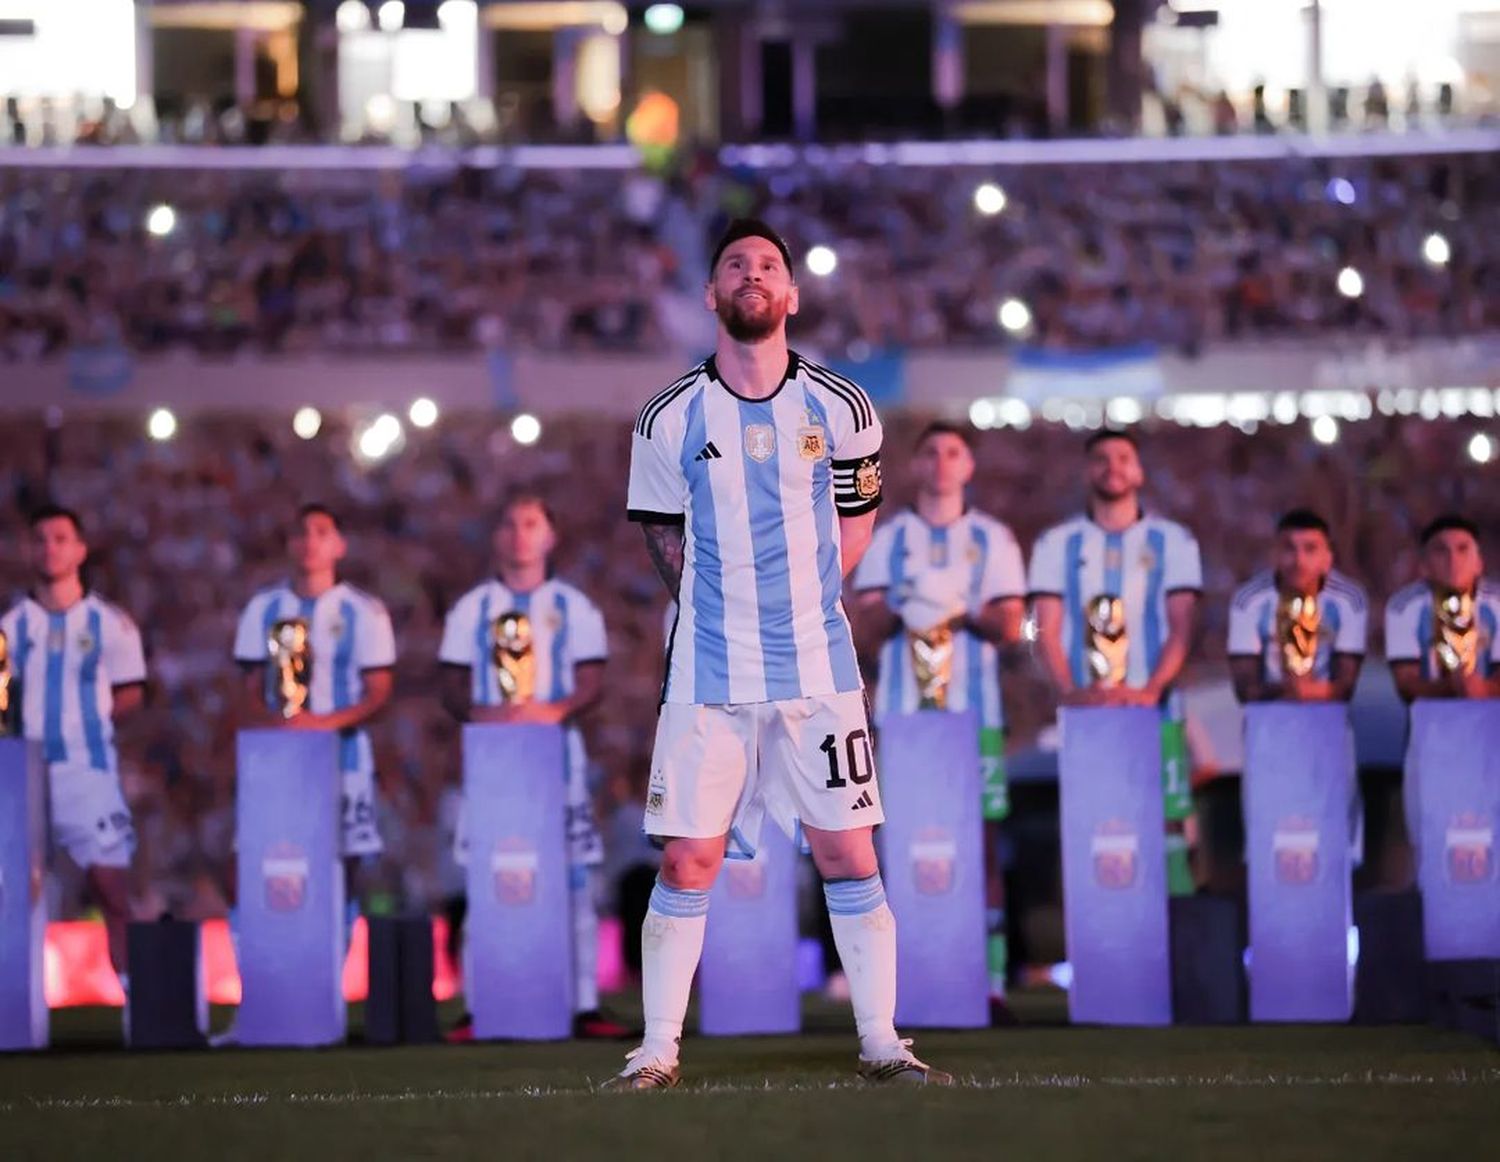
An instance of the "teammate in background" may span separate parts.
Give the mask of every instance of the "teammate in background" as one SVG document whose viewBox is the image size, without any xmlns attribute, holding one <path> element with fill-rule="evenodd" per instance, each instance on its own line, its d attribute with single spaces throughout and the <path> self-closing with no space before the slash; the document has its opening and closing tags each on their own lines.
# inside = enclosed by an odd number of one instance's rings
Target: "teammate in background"
<svg viewBox="0 0 1500 1162">
<path fill-rule="evenodd" d="M 1448 513 L 1435 519 L 1422 531 L 1420 539 L 1422 579 L 1400 589 L 1390 598 L 1385 615 L 1386 654 L 1398 692 L 1407 703 L 1420 698 L 1500 698 L 1500 586 L 1485 578 L 1476 525 L 1462 516 Z"/>
<path fill-rule="evenodd" d="M 587 762 L 578 719 L 600 701 L 607 650 L 605 623 L 597 607 L 577 588 L 551 575 L 550 558 L 557 544 L 556 522 L 547 503 L 538 493 L 520 492 L 507 499 L 493 537 L 497 574 L 464 594 L 447 615 L 441 647 L 443 705 L 461 722 L 550 724 L 566 727 L 567 783 L 567 832 L 575 958 L 575 1036 L 613 1038 L 627 1035 L 628 1030 L 599 1013 L 596 879 L 603 852 L 586 778 Z M 455 860 L 465 865 L 469 852 L 461 816 L 455 841 Z M 509 654 L 497 666 L 497 648 L 503 649 L 507 625 L 513 637 Z M 472 1037 L 472 1022 L 461 1024 L 454 1039 Z"/>
<path fill-rule="evenodd" d="M 376 820 L 376 781 L 372 746 L 366 728 L 392 696 L 395 643 L 389 614 L 380 599 L 337 579 L 337 569 L 348 550 L 337 514 L 322 504 L 308 503 L 299 510 L 288 538 L 292 578 L 255 593 L 240 617 L 233 653 L 242 670 L 241 721 L 242 727 L 337 731 L 342 784 L 341 841 L 347 892 L 345 943 L 359 910 L 359 864 L 384 850 Z M 277 671 L 268 642 L 277 623 L 296 620 L 305 624 L 311 679 L 304 708 L 287 718 Z"/>
<path fill-rule="evenodd" d="M 1362 587 L 1333 568 L 1334 557 L 1328 525 L 1319 515 L 1303 508 L 1285 513 L 1277 526 L 1272 568 L 1259 573 L 1237 591 L 1231 603 L 1228 630 L 1229 663 L 1236 695 L 1241 702 L 1284 700 L 1304 702 L 1350 701 L 1363 660 L 1367 639 L 1368 602 Z"/>
<path fill-rule="evenodd" d="M 129 998 L 126 928 L 130 915 L 128 873 L 136 842 L 131 813 L 121 790 L 114 723 L 143 705 L 146 675 L 141 634 L 128 615 L 83 586 L 80 572 L 89 552 L 78 515 L 64 507 L 48 506 L 30 515 L 26 555 L 35 579 L 31 591 L 0 617 L 12 683 L 7 729 L 40 742 L 47 771 L 51 848 L 64 850 L 85 873 L 87 886 L 104 915 L 111 962 Z"/>
<path fill-rule="evenodd" d="M 851 382 L 788 350 L 784 323 L 799 307 L 789 248 L 766 224 L 737 219 L 714 250 L 704 299 L 719 321 L 715 354 L 644 405 L 633 433 L 628 516 L 644 525 L 649 552 L 680 612 L 672 635 L 647 797 L 645 830 L 665 842 L 663 863 L 643 928 L 644 1039 L 611 1087 L 652 1090 L 677 1084 L 679 1042 L 693 976 L 701 956 L 710 889 L 732 844 L 734 855 L 752 855 L 766 813 L 791 836 L 801 827 L 821 877 L 860 1037 L 860 1073 L 873 1082 L 952 1082 L 917 1059 L 893 1027 L 896 992 L 895 923 L 884 894 L 871 833 L 883 818 L 853 636 L 841 600 L 842 583 L 868 547 L 879 499 L 881 426 L 866 394 Z"/>
<path fill-rule="evenodd" d="M 1183 525 L 1144 512 L 1140 498 L 1145 476 L 1134 437 L 1124 431 L 1102 430 L 1086 441 L 1087 512 L 1044 531 L 1033 549 L 1028 580 L 1038 625 L 1038 647 L 1063 704 L 1162 707 L 1163 768 L 1169 891 L 1186 895 L 1194 890 L 1183 826 L 1192 809 L 1181 697 L 1172 689 L 1189 654 L 1203 582 L 1198 543 Z"/>
<path fill-rule="evenodd" d="M 967 431 L 940 421 L 926 427 L 916 442 L 913 463 L 918 485 L 915 503 L 878 527 L 853 579 L 858 597 L 854 611 L 860 643 L 879 666 L 874 710 L 877 726 L 887 713 L 910 713 L 923 708 L 978 711 L 987 851 L 987 950 L 992 1005 L 997 1021 L 1009 1019 L 1004 1005 L 1007 961 L 1001 821 L 1010 813 L 1005 776 L 1000 650 L 1020 643 L 1027 582 L 1021 552 L 1011 530 L 995 518 L 967 507 L 964 493 L 976 469 Z"/>
</svg>

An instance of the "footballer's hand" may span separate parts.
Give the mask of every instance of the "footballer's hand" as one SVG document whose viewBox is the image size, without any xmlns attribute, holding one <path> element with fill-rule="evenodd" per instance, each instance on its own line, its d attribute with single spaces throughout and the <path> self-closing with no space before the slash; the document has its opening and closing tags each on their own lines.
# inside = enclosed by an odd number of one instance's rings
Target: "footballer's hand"
<svg viewBox="0 0 1500 1162">
<path fill-rule="evenodd" d="M 1451 677 L 1455 695 L 1462 698 L 1479 699 L 1491 696 L 1490 684 L 1487 679 L 1476 672 L 1468 673 L 1454 673 Z"/>
<path fill-rule="evenodd" d="M 1114 692 L 1119 699 L 1113 705 L 1150 708 L 1159 705 L 1160 697 L 1151 689 L 1143 687 L 1117 687 Z"/>
<path fill-rule="evenodd" d="M 477 724 L 504 724 L 518 721 L 516 715 L 517 707 L 509 703 L 493 706 L 474 706 L 470 713 L 470 721 Z"/>
<path fill-rule="evenodd" d="M 282 724 L 285 728 L 295 730 L 333 730 L 331 715 L 319 714 L 304 711 L 288 719 L 283 719 Z"/>
<path fill-rule="evenodd" d="M 567 710 L 563 703 L 532 701 L 520 704 L 515 707 L 516 715 L 511 721 L 519 723 L 550 725 L 562 724 Z"/>
</svg>

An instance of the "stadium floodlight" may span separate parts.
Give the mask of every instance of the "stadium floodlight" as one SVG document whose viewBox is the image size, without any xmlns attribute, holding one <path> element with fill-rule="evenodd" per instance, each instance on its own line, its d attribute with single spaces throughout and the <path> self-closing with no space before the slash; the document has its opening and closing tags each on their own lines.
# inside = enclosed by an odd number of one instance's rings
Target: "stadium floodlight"
<svg viewBox="0 0 1500 1162">
<path fill-rule="evenodd" d="M 673 3 L 655 3 L 646 8 L 643 15 L 643 23 L 650 32 L 659 35 L 670 35 L 678 31 L 684 23 L 684 11 L 680 5 Z"/>
<path fill-rule="evenodd" d="M 1338 442 L 1340 432 L 1338 421 L 1330 415 L 1321 415 L 1312 421 L 1311 428 L 1311 433 L 1315 441 L 1322 445 L 1328 446 Z"/>
<path fill-rule="evenodd" d="M 1012 297 L 1003 301 L 997 312 L 998 323 L 1010 334 L 1021 334 L 1031 326 L 1032 315 L 1027 305 L 1019 299 Z"/>
<path fill-rule="evenodd" d="M 836 253 L 829 247 L 825 245 L 816 245 L 809 250 L 806 256 L 806 265 L 811 273 L 819 277 L 825 277 L 833 273 L 837 266 L 838 262 Z"/>
<path fill-rule="evenodd" d="M 399 31 L 403 26 L 405 18 L 405 5 L 402 0 L 387 0 L 379 6 L 377 14 L 379 26 L 382 31 L 389 32 Z"/>
<path fill-rule="evenodd" d="M 1485 433 L 1477 433 L 1468 441 L 1467 451 L 1470 458 L 1476 464 L 1485 465 L 1491 463 L 1495 457 L 1496 451 L 1494 439 Z"/>
<path fill-rule="evenodd" d="M 158 204 L 151 208 L 146 217 L 146 227 L 148 232 L 155 237 L 164 237 L 172 233 L 176 225 L 176 215 L 174 210 L 170 205 Z"/>
<path fill-rule="evenodd" d="M 1434 232 L 1427 235 L 1423 243 L 1422 251 L 1424 259 L 1431 265 L 1437 267 L 1445 266 L 1451 258 L 1451 248 L 1449 242 L 1441 233 Z"/>
<path fill-rule="evenodd" d="M 412 402 L 407 413 L 411 423 L 419 429 L 426 429 L 432 427 L 437 421 L 439 414 L 438 406 L 431 398 L 421 397 Z"/>
<path fill-rule="evenodd" d="M 304 440 L 310 440 L 317 436 L 321 428 L 322 422 L 322 415 L 316 408 L 309 406 L 304 406 L 295 413 L 292 421 L 293 431 L 300 438 Z"/>
<path fill-rule="evenodd" d="M 1337 288 L 1340 294 L 1347 298 L 1353 299 L 1362 296 L 1364 289 L 1364 281 L 1359 272 L 1351 266 L 1345 266 L 1339 271 L 1336 282 Z"/>
<path fill-rule="evenodd" d="M 365 31 L 370 27 L 370 12 L 367 4 L 360 0 L 344 0 L 336 10 L 335 19 L 337 29 L 342 33 L 353 33 Z"/>
<path fill-rule="evenodd" d="M 511 437 L 519 444 L 526 446 L 535 444 L 540 437 L 542 430 L 540 422 L 536 417 L 528 413 L 521 413 L 514 418 L 510 426 Z"/>
<path fill-rule="evenodd" d="M 987 182 L 978 186 L 974 192 L 973 199 L 976 210 L 980 213 L 987 216 L 993 216 L 1002 212 L 1007 204 L 1007 196 L 1001 187 L 994 183 Z"/>
<path fill-rule="evenodd" d="M 173 412 L 169 408 L 161 407 L 151 412 L 147 422 L 147 432 L 151 439 L 160 442 L 171 440 L 178 430 L 178 422 Z"/>
</svg>

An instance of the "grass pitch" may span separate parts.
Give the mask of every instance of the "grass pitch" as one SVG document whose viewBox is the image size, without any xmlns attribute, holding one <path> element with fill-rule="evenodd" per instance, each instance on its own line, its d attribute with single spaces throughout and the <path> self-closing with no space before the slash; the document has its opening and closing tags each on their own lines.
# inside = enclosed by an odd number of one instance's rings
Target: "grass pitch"
<svg viewBox="0 0 1500 1162">
<path fill-rule="evenodd" d="M 1500 1050 L 1479 1040 L 1423 1028 L 1279 1027 L 1119 1030 L 1064 1027 L 1056 996 L 1021 998 L 1022 1028 L 918 1035 L 919 1054 L 960 1076 L 956 1089 L 907 1091 L 867 1087 L 853 1075 L 855 1047 L 847 1010 L 811 1003 L 803 1037 L 689 1041 L 683 1046 L 684 1085 L 669 1094 L 600 1094 L 591 1088 L 620 1068 L 625 1045 L 593 1043 L 128 1054 L 118 1048 L 118 1012 L 87 1009 L 55 1013 L 52 1052 L 0 1058 L 0 1159 L 198 1159 L 611 1158 L 917 1158 L 1052 1159 L 1373 1160 L 1500 1156 Z"/>
</svg>

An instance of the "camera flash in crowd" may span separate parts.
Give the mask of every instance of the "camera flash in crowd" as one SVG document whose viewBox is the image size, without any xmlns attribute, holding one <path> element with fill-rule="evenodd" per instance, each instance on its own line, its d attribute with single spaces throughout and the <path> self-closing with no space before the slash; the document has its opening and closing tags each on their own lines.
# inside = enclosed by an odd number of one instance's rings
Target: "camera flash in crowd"
<svg viewBox="0 0 1500 1162">
<path fill-rule="evenodd" d="M 176 215 L 174 210 L 171 206 L 164 204 L 157 204 L 149 211 L 146 221 L 146 227 L 149 233 L 156 237 L 164 237 L 172 233 L 176 225 Z"/>
<path fill-rule="evenodd" d="M 1337 442 L 1339 438 L 1339 424 L 1332 416 L 1324 415 L 1313 419 L 1311 426 L 1311 433 L 1315 441 L 1322 445 L 1328 446 Z"/>
<path fill-rule="evenodd" d="M 1451 256 L 1451 247 L 1447 240 L 1441 233 L 1434 232 L 1427 235 L 1424 241 L 1422 253 L 1425 260 L 1431 265 L 1437 267 L 1446 266 Z"/>
<path fill-rule="evenodd" d="M 806 257 L 806 262 L 809 272 L 819 277 L 825 277 L 833 273 L 837 266 L 837 255 L 830 247 L 823 245 L 816 245 L 809 250 Z"/>
<path fill-rule="evenodd" d="M 411 424 L 420 429 L 426 429 L 432 427 L 437 421 L 439 414 L 438 406 L 431 398 L 421 397 L 412 402 L 409 408 L 408 415 Z"/>
<path fill-rule="evenodd" d="M 1364 292 L 1364 281 L 1359 272 L 1351 266 L 1345 266 L 1340 271 L 1337 277 L 1337 288 L 1340 294 L 1349 299 L 1359 298 Z"/>
<path fill-rule="evenodd" d="M 510 426 L 511 437 L 519 444 L 526 446 L 535 444 L 540 437 L 542 429 L 540 422 L 536 417 L 528 413 L 522 413 L 515 417 Z"/>
<path fill-rule="evenodd" d="M 1495 457 L 1495 442 L 1492 437 L 1484 433 L 1476 433 L 1470 440 L 1467 447 L 1468 454 L 1472 461 L 1481 465 L 1489 464 Z"/>
<path fill-rule="evenodd" d="M 163 406 L 154 410 L 150 415 L 147 422 L 147 432 L 151 439 L 161 442 L 171 440 L 178 430 L 178 422 L 173 412 Z"/>
<path fill-rule="evenodd" d="M 304 406 L 295 413 L 292 421 L 293 431 L 300 438 L 304 440 L 310 440 L 317 436 L 321 428 L 322 420 L 321 414 L 316 408 L 309 406 Z"/>
<path fill-rule="evenodd" d="M 1021 334 L 1031 326 L 1032 316 L 1027 304 L 1013 297 L 1004 300 L 998 310 L 998 322 L 1010 334 Z"/>
<path fill-rule="evenodd" d="M 978 212 L 986 216 L 993 216 L 1002 212 L 1006 206 L 1007 198 L 1002 188 L 994 183 L 987 182 L 980 185 L 975 189 L 973 197 L 975 207 Z"/>
</svg>

